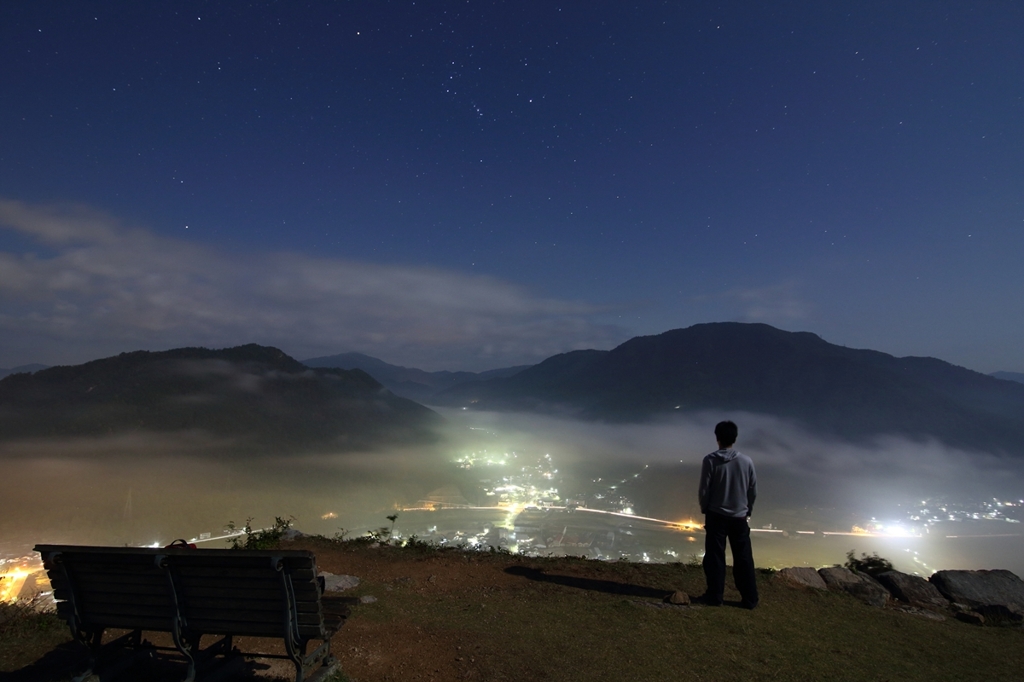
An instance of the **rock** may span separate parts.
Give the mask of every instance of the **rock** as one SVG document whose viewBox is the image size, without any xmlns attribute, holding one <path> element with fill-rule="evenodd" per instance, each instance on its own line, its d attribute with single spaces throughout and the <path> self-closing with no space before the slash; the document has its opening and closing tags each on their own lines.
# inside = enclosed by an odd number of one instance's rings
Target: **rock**
<svg viewBox="0 0 1024 682">
<path fill-rule="evenodd" d="M 359 598 L 360 603 L 364 604 L 368 604 L 376 602 L 377 598 L 370 595 L 365 595 Z"/>
<path fill-rule="evenodd" d="M 956 620 L 975 625 L 985 625 L 985 619 L 982 615 L 972 611 L 960 611 L 955 614 Z"/>
<path fill-rule="evenodd" d="M 1024 617 L 1024 581 L 1008 570 L 946 570 L 937 572 L 928 579 L 949 601 L 965 605 L 975 612 L 984 613 L 978 609 L 982 607 L 1003 606 L 1010 612 Z"/>
<path fill-rule="evenodd" d="M 938 590 L 934 585 L 923 578 L 893 570 L 878 574 L 876 578 L 897 600 L 919 607 L 943 610 L 949 607 L 949 602 Z"/>
<path fill-rule="evenodd" d="M 318 573 L 325 579 L 325 592 L 341 592 L 356 586 L 361 582 L 358 577 L 346 575 L 337 575 L 325 572 Z"/>
<path fill-rule="evenodd" d="M 899 603 L 893 607 L 895 610 L 924 618 L 941 622 L 946 620 L 946 617 L 935 612 L 935 611 L 906 604 Z"/>
<path fill-rule="evenodd" d="M 688 594 L 682 591 L 676 591 L 666 597 L 664 601 L 667 603 L 677 605 L 690 605 L 690 599 Z"/>
<path fill-rule="evenodd" d="M 774 579 L 819 590 L 826 590 L 829 588 L 816 570 L 810 567 L 791 567 L 784 568 L 775 573 Z"/>
<path fill-rule="evenodd" d="M 830 590 L 847 592 L 867 605 L 878 607 L 884 607 L 890 598 L 888 590 L 871 577 L 862 574 L 855 573 L 843 567 L 820 568 L 818 572 Z"/>
<path fill-rule="evenodd" d="M 989 625 L 1004 626 L 1012 626 L 1021 625 L 1024 620 L 1024 615 L 1014 611 L 1003 605 L 985 605 L 976 607 L 974 611 L 978 613 L 984 618 L 985 624 Z"/>
</svg>

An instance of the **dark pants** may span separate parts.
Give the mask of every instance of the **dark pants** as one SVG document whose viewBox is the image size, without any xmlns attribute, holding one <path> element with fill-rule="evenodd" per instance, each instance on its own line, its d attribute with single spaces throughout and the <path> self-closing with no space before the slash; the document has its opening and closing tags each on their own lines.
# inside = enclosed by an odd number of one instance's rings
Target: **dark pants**
<svg viewBox="0 0 1024 682">
<path fill-rule="evenodd" d="M 705 553 L 703 565 L 707 583 L 706 600 L 713 603 L 722 601 L 726 575 L 725 551 L 727 538 L 732 550 L 734 582 L 744 601 L 749 604 L 757 604 L 758 598 L 755 570 L 752 554 L 749 525 L 745 518 L 734 518 L 707 511 L 705 526 L 706 532 Z"/>
</svg>

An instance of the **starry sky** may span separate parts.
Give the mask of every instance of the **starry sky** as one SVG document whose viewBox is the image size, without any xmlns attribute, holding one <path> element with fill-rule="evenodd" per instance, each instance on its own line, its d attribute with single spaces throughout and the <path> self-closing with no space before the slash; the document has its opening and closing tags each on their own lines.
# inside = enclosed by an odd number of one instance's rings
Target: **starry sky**
<svg viewBox="0 0 1024 682">
<path fill-rule="evenodd" d="M 266 342 L 300 358 L 355 350 L 422 369 L 482 369 L 533 362 L 575 348 L 609 348 L 631 337 L 710 321 L 750 321 L 815 332 L 830 342 L 906 355 L 929 355 L 985 372 L 1024 369 L 1024 6 L 1014 2 L 566 2 L 34 2 L 0 3 L 0 365 L 73 363 L 130 350 Z"/>
</svg>

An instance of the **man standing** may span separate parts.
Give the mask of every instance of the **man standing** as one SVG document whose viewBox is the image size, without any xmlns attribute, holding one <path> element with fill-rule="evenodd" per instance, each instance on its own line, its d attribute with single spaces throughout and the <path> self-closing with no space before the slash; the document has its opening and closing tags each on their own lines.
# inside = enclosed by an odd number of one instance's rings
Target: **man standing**
<svg viewBox="0 0 1024 682">
<path fill-rule="evenodd" d="M 738 427 L 731 421 L 723 421 L 715 426 L 715 435 L 720 449 L 704 457 L 700 479 L 699 498 L 701 512 L 705 514 L 706 539 L 703 566 L 707 583 L 706 593 L 699 599 L 702 603 L 715 606 L 722 605 L 726 573 L 725 552 L 727 538 L 732 550 L 734 582 L 742 598 L 741 607 L 754 609 L 759 602 L 750 538 L 749 520 L 756 495 L 756 475 L 751 459 L 731 448 L 738 437 Z"/>
</svg>

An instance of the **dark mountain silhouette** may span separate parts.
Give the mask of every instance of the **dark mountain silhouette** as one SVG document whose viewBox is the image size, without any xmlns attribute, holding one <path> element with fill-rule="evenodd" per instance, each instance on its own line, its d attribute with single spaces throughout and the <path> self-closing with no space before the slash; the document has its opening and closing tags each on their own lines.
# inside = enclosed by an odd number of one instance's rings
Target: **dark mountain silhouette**
<svg viewBox="0 0 1024 682">
<path fill-rule="evenodd" d="M 34 363 L 32 364 L 23 365 L 11 368 L 0 368 L 0 379 L 1 379 L 11 374 L 22 373 L 32 373 L 47 368 L 47 365 Z"/>
<path fill-rule="evenodd" d="M 632 339 L 610 351 L 578 351 L 558 355 L 511 377 L 455 386 L 435 396 L 437 403 L 493 410 L 518 410 L 569 414 L 586 419 L 634 422 L 697 410 L 746 411 L 774 415 L 797 421 L 813 431 L 858 439 L 884 433 L 900 433 L 915 437 L 932 437 L 956 446 L 1024 455 L 1024 386 L 1004 381 L 932 358 L 914 357 L 899 358 L 876 351 L 852 349 L 830 344 L 810 332 L 790 333 L 763 324 L 713 323 Z"/>
<path fill-rule="evenodd" d="M 14 374 L 0 380 L 0 440 L 40 437 L 95 436 L 137 431 L 148 432 L 197 431 L 237 440 L 239 447 L 280 449 L 284 446 L 322 446 L 337 449 L 353 449 L 432 439 L 432 427 L 442 421 L 436 413 L 412 401 L 395 396 L 362 370 L 310 369 L 277 349 L 253 344 L 226 349 L 185 348 L 161 352 L 136 351 L 75 366 L 57 366 L 30 374 Z"/>
<path fill-rule="evenodd" d="M 1007 371 L 998 371 L 989 375 L 999 379 L 1013 381 L 1020 383 L 1024 383 L 1024 373 Z"/>
<path fill-rule="evenodd" d="M 496 369 L 478 373 L 463 371 L 454 372 L 448 371 L 427 372 L 423 370 L 389 364 L 381 360 L 361 353 L 352 352 L 304 360 L 303 364 L 312 367 L 325 368 L 358 369 L 364 371 L 397 395 L 421 402 L 430 403 L 433 395 L 443 390 L 468 382 L 511 376 L 530 366 L 526 365 Z"/>
</svg>

